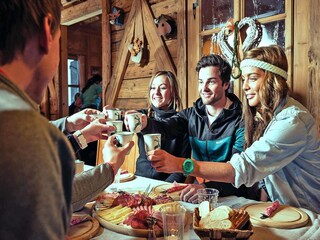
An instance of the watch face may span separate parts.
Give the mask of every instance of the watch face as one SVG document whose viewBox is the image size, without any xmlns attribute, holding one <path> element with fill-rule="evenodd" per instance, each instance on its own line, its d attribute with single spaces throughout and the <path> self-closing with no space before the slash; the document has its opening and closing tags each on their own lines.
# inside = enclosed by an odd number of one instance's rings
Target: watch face
<svg viewBox="0 0 320 240">
<path fill-rule="evenodd" d="M 187 174 L 190 174 L 194 169 L 194 164 L 192 160 L 190 159 L 186 159 L 183 165 L 184 172 Z"/>
<path fill-rule="evenodd" d="M 192 162 L 188 161 L 185 163 L 185 167 L 186 171 L 188 171 L 192 170 L 193 164 Z"/>
</svg>

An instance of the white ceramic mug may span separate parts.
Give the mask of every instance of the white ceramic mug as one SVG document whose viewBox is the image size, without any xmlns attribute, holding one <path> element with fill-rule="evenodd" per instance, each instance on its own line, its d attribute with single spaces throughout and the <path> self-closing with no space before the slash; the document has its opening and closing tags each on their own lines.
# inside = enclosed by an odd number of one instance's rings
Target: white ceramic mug
<svg viewBox="0 0 320 240">
<path fill-rule="evenodd" d="M 109 120 L 121 120 L 121 110 L 115 109 L 107 109 L 108 117 Z"/>
<path fill-rule="evenodd" d="M 114 126 L 116 129 L 115 133 L 120 132 L 122 132 L 123 128 L 123 121 L 117 120 L 115 121 L 108 121 L 106 122 L 107 126 Z"/>
<path fill-rule="evenodd" d="M 161 148 L 161 134 L 159 133 L 154 133 L 150 134 L 145 134 L 143 135 L 146 151 L 146 152 L 157 149 L 157 148 Z"/>
<path fill-rule="evenodd" d="M 120 147 L 124 146 L 125 145 L 131 141 L 133 137 L 133 135 L 134 133 L 128 131 L 124 131 L 122 132 L 117 132 L 115 135 L 116 138 L 118 142 Z M 126 154 L 127 156 L 130 152 L 130 149 Z"/>
<path fill-rule="evenodd" d="M 133 112 L 135 113 L 130 113 L 126 115 L 129 127 L 130 132 L 139 133 L 141 131 L 142 123 L 142 113 L 138 112 Z"/>
</svg>

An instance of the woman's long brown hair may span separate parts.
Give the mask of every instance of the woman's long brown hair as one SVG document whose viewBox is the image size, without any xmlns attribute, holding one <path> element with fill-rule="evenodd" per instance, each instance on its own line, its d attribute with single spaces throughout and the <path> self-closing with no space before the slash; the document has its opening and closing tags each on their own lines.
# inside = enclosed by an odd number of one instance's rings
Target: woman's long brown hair
<svg viewBox="0 0 320 240">
<path fill-rule="evenodd" d="M 251 146 L 253 142 L 259 139 L 263 134 L 265 129 L 272 119 L 276 109 L 280 104 L 282 100 L 286 98 L 289 93 L 289 88 L 285 78 L 273 73 L 265 70 L 265 74 L 263 83 L 260 88 L 258 93 L 261 100 L 260 106 L 250 107 L 247 99 L 244 99 L 244 110 L 243 112 L 245 120 L 245 148 Z M 243 59 L 254 59 L 266 62 L 276 66 L 286 71 L 288 70 L 288 65 L 286 56 L 281 47 L 274 45 L 275 46 L 262 47 L 256 48 L 246 52 Z"/>
</svg>

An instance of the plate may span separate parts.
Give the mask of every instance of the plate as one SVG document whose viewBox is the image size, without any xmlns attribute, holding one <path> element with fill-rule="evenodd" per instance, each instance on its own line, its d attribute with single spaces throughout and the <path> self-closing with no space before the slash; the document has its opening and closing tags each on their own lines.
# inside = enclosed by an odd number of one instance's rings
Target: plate
<svg viewBox="0 0 320 240">
<path fill-rule="evenodd" d="M 132 180 L 135 179 L 135 175 L 131 173 L 122 173 L 124 174 L 120 174 L 120 182 L 127 182 Z"/>
<path fill-rule="evenodd" d="M 172 187 L 173 187 L 173 183 L 169 184 L 165 184 L 159 185 L 153 188 L 152 192 L 157 195 L 161 195 L 165 193 L 162 193 L 164 191 Z M 180 200 L 179 195 L 181 191 L 175 191 L 177 192 L 170 193 L 166 193 L 168 196 L 172 197 L 174 201 L 178 201 Z M 181 185 L 187 185 L 185 184 L 178 184 Z"/>
<path fill-rule="evenodd" d="M 98 232 L 100 227 L 99 221 L 96 219 L 90 216 L 87 217 L 88 220 L 72 226 L 70 227 L 69 228 L 66 240 L 85 240 L 93 238 Z"/>
<path fill-rule="evenodd" d="M 102 218 L 97 214 L 95 210 L 93 212 L 93 217 L 94 217 L 99 221 L 102 226 L 112 231 L 123 234 L 131 236 L 140 237 L 146 237 L 147 239 L 149 232 L 149 230 L 145 229 L 135 229 L 130 226 L 122 224 L 119 224 L 119 225 L 111 223 Z M 155 230 L 155 233 L 157 237 L 159 237 L 163 235 L 163 231 L 157 230 Z"/>
<path fill-rule="evenodd" d="M 242 207 L 249 213 L 252 224 L 255 225 L 266 227 L 282 228 L 287 229 L 296 228 L 304 226 L 308 223 L 309 217 L 304 211 L 297 208 L 286 205 L 280 205 L 278 209 L 269 218 L 263 219 L 260 218 L 261 214 L 268 207 L 272 204 L 269 202 L 265 203 L 261 203 L 251 204 Z"/>
</svg>

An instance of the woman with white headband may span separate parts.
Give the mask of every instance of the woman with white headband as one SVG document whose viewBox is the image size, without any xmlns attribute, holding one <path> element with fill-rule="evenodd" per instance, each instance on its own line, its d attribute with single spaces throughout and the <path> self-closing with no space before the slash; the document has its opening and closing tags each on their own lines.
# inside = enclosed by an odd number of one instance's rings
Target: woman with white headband
<svg viewBox="0 0 320 240">
<path fill-rule="evenodd" d="M 239 186 L 243 183 L 247 185 L 263 179 L 264 187 L 267 194 L 272 201 L 278 200 L 282 203 L 298 207 L 304 207 L 319 213 L 320 209 L 319 201 L 320 191 L 320 145 L 316 122 L 306 108 L 301 104 L 289 96 L 289 88 L 287 82 L 287 72 L 288 66 L 285 52 L 278 46 L 268 46 L 254 49 L 246 53 L 240 67 L 242 71 L 243 89 L 245 98 L 243 102 L 244 106 L 245 128 L 245 151 L 238 155 L 234 155 L 230 162 L 235 171 L 234 185 Z"/>
<path fill-rule="evenodd" d="M 242 71 L 243 87 L 245 99 L 243 102 L 244 106 L 245 130 L 245 150 L 241 153 L 234 154 L 228 163 L 193 161 L 193 172 L 189 175 L 205 178 L 210 180 L 231 183 L 238 188 L 242 185 L 251 186 L 255 183 L 262 180 L 266 191 L 271 201 L 279 200 L 283 204 L 306 208 L 320 214 L 319 198 L 320 194 L 320 144 L 315 120 L 304 106 L 289 96 L 289 88 L 286 81 L 288 65 L 284 51 L 278 46 L 256 48 L 246 52 L 240 67 Z M 158 171 L 169 172 L 183 172 L 183 158 L 177 158 L 170 162 L 160 158 L 152 152 L 148 152 L 152 164 Z M 192 201 L 197 202 L 196 194 Z"/>
</svg>

